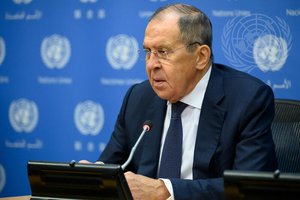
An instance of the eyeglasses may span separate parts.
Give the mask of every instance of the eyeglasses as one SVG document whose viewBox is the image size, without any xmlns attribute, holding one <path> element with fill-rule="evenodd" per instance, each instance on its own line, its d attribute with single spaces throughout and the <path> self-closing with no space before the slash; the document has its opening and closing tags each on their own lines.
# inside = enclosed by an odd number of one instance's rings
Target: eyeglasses
<svg viewBox="0 0 300 200">
<path fill-rule="evenodd" d="M 171 54 L 172 54 L 181 49 L 190 47 L 191 46 L 196 44 L 200 45 L 202 44 L 198 42 L 194 42 L 189 44 L 178 48 L 173 50 L 166 50 L 162 48 L 163 49 L 153 50 L 153 51 L 150 49 L 145 49 L 139 50 L 139 53 L 142 60 L 148 61 L 150 59 L 151 55 L 152 54 L 153 54 L 160 60 L 169 60 Z"/>
</svg>

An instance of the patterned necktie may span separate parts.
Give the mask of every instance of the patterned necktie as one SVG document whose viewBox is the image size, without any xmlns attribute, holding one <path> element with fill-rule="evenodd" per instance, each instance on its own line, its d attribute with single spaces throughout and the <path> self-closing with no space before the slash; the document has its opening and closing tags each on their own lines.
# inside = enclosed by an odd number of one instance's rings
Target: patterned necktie
<svg viewBox="0 0 300 200">
<path fill-rule="evenodd" d="M 183 135 L 182 131 L 181 114 L 186 107 L 188 105 L 181 102 L 177 102 L 177 103 L 172 104 L 172 108 L 170 125 L 166 136 L 164 145 L 161 158 L 160 169 L 158 175 L 158 177 L 163 178 L 180 178 L 181 171 L 182 149 L 182 139 Z"/>
</svg>

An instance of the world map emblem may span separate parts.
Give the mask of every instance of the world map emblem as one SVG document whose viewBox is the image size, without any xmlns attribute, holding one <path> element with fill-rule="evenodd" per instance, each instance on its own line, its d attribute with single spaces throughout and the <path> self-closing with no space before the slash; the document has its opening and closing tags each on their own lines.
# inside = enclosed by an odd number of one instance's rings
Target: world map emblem
<svg viewBox="0 0 300 200">
<path fill-rule="evenodd" d="M 104 123 L 104 112 L 102 106 L 99 104 L 90 100 L 89 100 L 82 102 L 78 103 L 76 107 L 75 106 L 74 118 L 75 124 L 77 128 L 82 135 L 98 135 L 102 128 Z"/>
<path fill-rule="evenodd" d="M 4 168 L 0 163 L 0 193 L 1 193 L 5 185 L 6 181 L 6 176 Z"/>
<path fill-rule="evenodd" d="M 280 70 L 284 65 L 288 57 L 288 54 L 292 46 L 292 37 L 290 29 L 288 25 L 285 21 L 278 17 L 274 19 L 266 15 L 260 14 L 254 14 L 244 17 L 236 17 L 228 21 L 224 27 L 221 39 L 222 43 L 222 48 L 225 57 L 230 63 L 234 67 L 247 72 L 251 72 L 254 68 L 258 68 L 263 72 Z"/>
<path fill-rule="evenodd" d="M 283 38 L 279 38 L 273 35 L 266 35 L 264 36 L 259 38 L 255 40 L 253 49 L 253 53 L 254 59 L 260 69 L 265 72 L 268 71 L 276 71 L 280 70 L 286 61 L 286 60 L 288 56 L 288 47 L 286 42 Z"/>
<path fill-rule="evenodd" d="M 118 70 L 121 69 L 128 70 L 132 68 L 136 62 L 138 58 L 138 44 L 137 40 L 133 37 L 128 36 L 123 34 L 121 34 L 110 38 L 109 39 L 106 46 L 106 55 L 110 64 L 113 68 Z"/>
<path fill-rule="evenodd" d="M 6 51 L 4 39 L 1 37 L 0 38 L 0 65 L 3 63 L 5 56 Z"/>
<path fill-rule="evenodd" d="M 11 103 L 9 109 L 9 120 L 12 126 L 16 132 L 24 132 L 29 133 L 33 131 L 37 124 L 39 115 L 38 110 L 36 103 L 30 100 L 23 98 L 16 100 Z"/>
<path fill-rule="evenodd" d="M 41 47 L 41 55 L 42 59 L 46 66 L 50 69 L 55 69 L 53 68 L 60 69 L 65 67 L 65 66 L 68 62 L 70 58 L 71 54 L 71 46 L 70 41 L 66 37 L 58 35 L 59 34 L 55 34 L 48 37 L 45 37 L 42 42 Z"/>
</svg>

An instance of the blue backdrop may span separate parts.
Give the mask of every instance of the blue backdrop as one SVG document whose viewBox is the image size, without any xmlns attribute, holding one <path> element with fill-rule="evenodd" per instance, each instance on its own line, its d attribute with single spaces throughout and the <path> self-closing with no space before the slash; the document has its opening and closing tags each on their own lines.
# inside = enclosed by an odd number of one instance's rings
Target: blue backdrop
<svg viewBox="0 0 300 200">
<path fill-rule="evenodd" d="M 129 86 L 146 79 L 145 65 L 139 58 L 138 49 L 142 47 L 144 30 L 150 15 L 160 6 L 176 2 L 168 0 L 43 0 L 0 0 L 0 197 L 30 194 L 26 165 L 28 160 L 65 161 L 85 159 L 96 160 L 101 153 L 110 136 L 124 95 Z M 300 69 L 299 53 L 300 45 L 300 1 L 292 0 L 215 0 L 205 1 L 187 0 L 182 2 L 193 4 L 205 12 L 210 17 L 213 24 L 213 50 L 216 62 L 223 63 L 256 76 L 271 86 L 277 98 L 300 99 L 300 83 L 299 79 Z"/>
</svg>

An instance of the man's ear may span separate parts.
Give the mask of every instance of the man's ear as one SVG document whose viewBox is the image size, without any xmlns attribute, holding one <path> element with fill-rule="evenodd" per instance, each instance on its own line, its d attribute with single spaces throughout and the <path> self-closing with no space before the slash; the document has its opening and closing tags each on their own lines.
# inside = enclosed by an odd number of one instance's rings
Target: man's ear
<svg viewBox="0 0 300 200">
<path fill-rule="evenodd" d="M 196 50 L 197 55 L 196 64 L 196 68 L 200 70 L 202 70 L 207 66 L 210 61 L 211 51 L 209 47 L 210 46 L 204 45 L 200 45 L 202 46 L 198 46 L 198 48 Z"/>
</svg>

